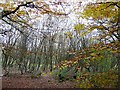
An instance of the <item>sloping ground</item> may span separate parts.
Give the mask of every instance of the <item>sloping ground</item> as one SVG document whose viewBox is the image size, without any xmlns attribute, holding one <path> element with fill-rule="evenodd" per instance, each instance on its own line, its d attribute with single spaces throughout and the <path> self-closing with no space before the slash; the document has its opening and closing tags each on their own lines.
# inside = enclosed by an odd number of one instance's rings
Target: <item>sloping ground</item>
<svg viewBox="0 0 120 90">
<path fill-rule="evenodd" d="M 76 83 L 72 81 L 58 82 L 58 80 L 56 80 L 49 74 L 45 75 L 47 76 L 42 76 L 38 78 L 32 78 L 28 75 L 14 75 L 7 77 L 4 76 L 2 79 L 2 87 L 5 88 L 74 88 Z"/>
<path fill-rule="evenodd" d="M 2 78 L 0 76 L 0 90 L 2 89 Z"/>
</svg>

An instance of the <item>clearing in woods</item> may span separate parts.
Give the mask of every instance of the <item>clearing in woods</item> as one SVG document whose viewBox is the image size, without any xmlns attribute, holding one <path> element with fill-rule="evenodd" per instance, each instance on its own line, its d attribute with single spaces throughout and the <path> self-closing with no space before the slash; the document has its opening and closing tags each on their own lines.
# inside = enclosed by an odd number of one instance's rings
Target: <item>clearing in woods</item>
<svg viewBox="0 0 120 90">
<path fill-rule="evenodd" d="M 33 78 L 29 75 L 15 75 L 7 76 L 3 76 L 2 80 L 2 84 L 3 86 L 1 87 L 6 88 L 74 88 L 76 84 L 76 82 L 70 81 L 59 82 L 59 81 L 53 78 L 53 76 L 48 73 L 49 74 L 43 75 L 39 76 L 41 77 Z"/>
</svg>

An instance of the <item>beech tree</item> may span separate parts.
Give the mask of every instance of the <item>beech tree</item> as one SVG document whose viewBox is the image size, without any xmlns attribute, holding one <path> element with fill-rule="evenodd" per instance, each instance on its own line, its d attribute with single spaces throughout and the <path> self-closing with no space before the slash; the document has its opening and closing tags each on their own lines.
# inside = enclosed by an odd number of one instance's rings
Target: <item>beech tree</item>
<svg viewBox="0 0 120 90">
<path fill-rule="evenodd" d="M 57 77 L 61 81 L 68 80 L 72 78 L 79 82 L 78 87 L 82 88 L 91 87 L 116 87 L 118 86 L 117 82 L 118 76 L 119 61 L 120 31 L 119 32 L 120 24 L 120 2 L 92 2 L 87 4 L 80 2 L 75 3 L 73 2 L 67 2 L 64 0 L 59 0 L 55 2 L 51 1 L 39 0 L 35 1 L 31 1 L 25 0 L 27 1 L 21 1 L 17 2 L 13 1 L 5 3 L 0 3 L 0 37 L 1 43 L 4 48 L 2 48 L 2 63 L 3 71 L 5 71 L 5 75 L 9 75 L 7 74 L 12 73 L 13 69 L 17 70 L 13 73 L 28 74 L 29 74 L 33 77 L 39 77 L 44 74 L 48 72 Z"/>
</svg>

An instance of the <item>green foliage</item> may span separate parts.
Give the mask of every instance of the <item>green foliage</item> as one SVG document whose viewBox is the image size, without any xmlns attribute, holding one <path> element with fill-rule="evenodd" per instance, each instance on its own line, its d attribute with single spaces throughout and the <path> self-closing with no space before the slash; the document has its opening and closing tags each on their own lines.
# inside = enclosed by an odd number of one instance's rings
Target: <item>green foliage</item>
<svg viewBox="0 0 120 90">
<path fill-rule="evenodd" d="M 85 9 L 83 13 L 85 18 L 93 17 L 95 20 L 109 18 L 111 18 L 117 14 L 116 12 L 118 12 L 118 10 L 114 5 L 110 5 L 113 3 L 111 2 L 112 3 L 108 3 L 104 4 L 106 3 L 101 4 L 93 5 L 95 4 L 91 5 L 88 5 Z"/>
<path fill-rule="evenodd" d="M 80 84 L 76 87 L 85 88 L 93 88 L 91 87 L 102 88 L 106 87 L 109 88 L 114 87 L 118 87 L 117 83 L 118 81 L 118 62 L 120 50 L 119 49 L 120 45 L 119 40 L 119 36 L 118 29 L 119 31 L 118 22 L 118 7 L 112 2 L 98 4 L 87 5 L 82 14 L 82 17 L 86 19 L 92 19 L 92 24 L 91 22 L 86 24 L 78 24 L 74 26 L 74 29 L 72 28 L 67 27 L 68 29 L 59 26 L 63 23 L 57 24 L 57 22 L 52 21 L 52 19 L 57 20 L 60 22 L 58 17 L 55 17 L 57 15 L 64 15 L 64 13 L 60 12 L 54 12 L 46 2 L 40 2 L 38 1 L 33 4 L 38 5 L 37 12 L 35 8 L 29 10 L 26 12 L 27 9 L 23 8 L 23 10 L 19 9 L 14 13 L 10 14 L 8 13 L 14 10 L 18 7 L 17 3 L 17 7 L 13 7 L 14 5 L 15 4 L 9 5 L 11 4 L 1 4 L 0 7 L 3 7 L 4 12 L 2 13 L 7 14 L 9 14 L 7 16 L 11 18 L 10 22 L 14 22 L 12 26 L 20 26 L 20 31 L 25 31 L 26 37 L 22 38 L 24 39 L 18 37 L 18 39 L 15 44 L 11 47 L 5 48 L 6 50 L 3 56 L 3 67 L 7 69 L 13 67 L 13 65 L 12 61 L 15 61 L 21 71 L 27 71 L 27 70 L 32 72 L 31 78 L 36 78 L 41 76 L 41 73 L 36 73 L 38 69 L 41 72 L 50 69 L 51 72 L 53 68 L 53 65 L 56 65 L 55 69 L 52 73 L 53 76 L 55 76 L 61 80 L 73 79 L 73 76 L 77 76 L 76 80 Z M 30 25 L 30 27 L 34 24 L 34 20 L 35 21 L 35 25 L 34 25 L 36 28 L 37 23 L 40 19 L 37 20 L 36 18 L 44 14 L 48 14 L 50 18 L 44 19 L 43 17 L 43 20 L 49 20 L 42 23 L 44 24 L 41 23 L 40 27 L 44 26 L 41 28 L 47 30 L 44 28 L 55 30 L 55 35 L 57 31 L 59 34 L 59 30 L 63 30 L 62 34 L 66 29 L 67 31 L 65 34 L 65 36 L 59 37 L 59 35 L 57 37 L 53 35 L 54 33 L 50 32 L 48 35 L 45 31 L 43 34 L 35 38 L 33 37 L 34 41 L 27 43 L 30 38 L 30 36 L 34 36 L 32 34 L 36 34 L 42 29 L 35 30 L 31 28 L 31 29 L 24 28 L 23 27 L 26 27 Z M 96 38 L 88 39 L 87 35 L 90 34 L 93 30 L 97 30 L 100 31 L 99 36 Z M 112 38 L 117 37 L 111 42 L 107 43 L 107 38 L 105 38 L 109 36 L 111 40 Z M 10 42 L 11 45 L 14 40 L 15 40 L 14 37 L 12 42 L 12 37 L 7 41 L 4 42 Z M 35 20 L 34 19 L 33 19 L 28 16 L 33 15 L 34 12 L 35 16 Z M 46 77 L 48 73 L 42 73 L 42 75 Z M 94 43 L 92 43 L 92 39 L 93 41 L 96 40 L 100 42 Z M 18 36 L 17 34 L 13 35 L 12 32 L 10 36 Z M 11 30 L 16 30 L 15 28 L 11 28 Z M 44 7 L 40 8 L 39 9 L 39 5 Z M 117 5 L 120 5 L 120 3 L 117 2 Z M 65 20 L 65 25 L 68 25 Z M 30 29 L 32 32 L 28 33 Z M 17 46 L 22 48 L 16 48 Z M 53 13 L 54 17 L 52 16 Z M 52 27 L 51 25 L 53 25 L 53 28 Z M 30 23 L 27 22 L 30 21 Z M 5 26 L 4 23 L 3 26 Z M 9 32 L 8 35 L 9 37 Z M 20 42 L 18 41 L 21 40 Z M 10 45 L 5 45 L 8 46 Z M 47 81 L 50 82 L 52 81 Z"/>
<path fill-rule="evenodd" d="M 86 73 L 82 74 L 80 78 L 78 78 L 79 85 L 77 85 L 77 87 L 82 88 L 114 88 L 118 87 L 118 72 L 111 70 L 107 71 L 109 72 L 97 73 L 96 74 Z"/>
<path fill-rule="evenodd" d="M 82 50 L 80 55 L 75 57 L 76 58 L 70 59 L 67 63 L 67 61 L 61 63 L 61 66 L 58 66 L 64 71 L 61 71 L 61 74 L 64 76 L 68 75 L 69 72 L 63 70 L 67 70 L 67 68 L 69 68 L 69 71 L 75 71 L 75 68 L 84 68 L 84 70 L 78 71 L 77 72 L 77 77 L 76 82 L 77 80 L 80 84 L 76 87 L 85 88 L 89 88 L 94 87 L 99 88 L 108 87 L 106 88 L 113 87 L 119 87 L 117 86 L 118 72 L 118 57 L 116 56 L 119 51 L 118 47 L 120 43 L 116 41 L 117 42 L 106 44 L 102 43 L 96 44 Z M 76 62 L 77 60 L 77 64 Z M 66 65 L 67 67 L 65 67 Z M 113 83 L 112 81 L 113 79 Z M 69 67 L 70 66 L 72 67 Z M 87 68 L 89 69 L 86 69 Z"/>
</svg>

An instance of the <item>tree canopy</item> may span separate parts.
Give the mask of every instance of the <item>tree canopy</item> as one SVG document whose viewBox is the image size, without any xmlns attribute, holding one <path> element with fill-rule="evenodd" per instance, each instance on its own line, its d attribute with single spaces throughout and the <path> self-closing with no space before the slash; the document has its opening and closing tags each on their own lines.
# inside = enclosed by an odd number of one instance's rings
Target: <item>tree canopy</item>
<svg viewBox="0 0 120 90">
<path fill-rule="evenodd" d="M 80 83 L 75 87 L 86 88 L 94 88 L 94 87 L 98 88 L 105 87 L 109 88 L 114 87 L 118 87 L 119 64 L 120 42 L 120 2 L 118 1 L 105 2 L 101 1 L 89 2 L 81 1 L 73 2 L 69 0 L 56 0 L 58 1 L 50 0 L 30 0 L 20 1 L 10 0 L 7 2 L 0 2 L 0 41 L 2 52 L 1 57 L 2 55 L 2 65 L 5 76 L 11 73 L 18 73 L 22 74 L 29 73 L 33 77 L 38 77 L 46 72 L 50 72 L 53 76 L 58 78 L 62 81 L 67 80 L 70 78 L 75 79 L 75 81 Z M 13 67 L 15 70 L 13 71 Z"/>
</svg>

